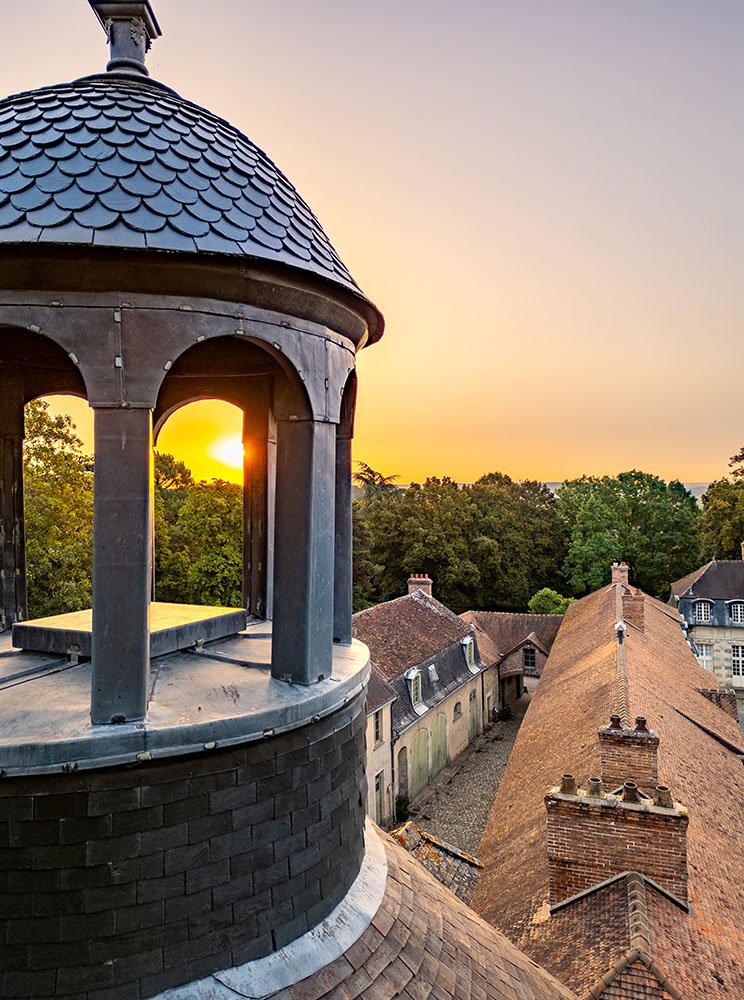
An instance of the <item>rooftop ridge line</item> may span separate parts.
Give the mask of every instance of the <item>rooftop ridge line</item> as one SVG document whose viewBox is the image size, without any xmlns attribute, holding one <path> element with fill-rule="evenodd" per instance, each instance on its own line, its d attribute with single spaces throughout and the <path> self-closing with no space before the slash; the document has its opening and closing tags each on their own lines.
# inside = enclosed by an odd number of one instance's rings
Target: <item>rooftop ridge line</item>
<svg viewBox="0 0 744 1000">
<path fill-rule="evenodd" d="M 617 706 L 615 714 L 618 714 L 624 727 L 630 728 L 631 724 L 629 704 L 629 685 L 627 665 L 627 648 L 624 642 L 616 644 L 616 660 Z M 617 583 L 614 587 L 615 605 L 615 621 L 624 623 L 623 610 L 623 586 Z"/>
</svg>

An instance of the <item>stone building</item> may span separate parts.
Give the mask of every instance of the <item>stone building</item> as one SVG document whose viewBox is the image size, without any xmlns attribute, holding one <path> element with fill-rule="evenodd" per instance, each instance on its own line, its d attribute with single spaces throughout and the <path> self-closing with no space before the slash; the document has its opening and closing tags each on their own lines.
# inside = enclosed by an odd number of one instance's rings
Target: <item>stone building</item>
<svg viewBox="0 0 744 1000">
<path fill-rule="evenodd" d="M 486 669 L 481 658 L 473 628 L 431 596 L 431 581 L 426 577 L 412 577 L 409 581 L 410 594 L 354 614 L 353 634 L 368 646 L 373 661 L 396 695 L 392 708 L 393 737 L 392 762 L 394 794 L 411 800 L 425 788 L 430 779 L 482 732 L 499 702 L 496 669 Z"/>
<path fill-rule="evenodd" d="M 744 561 L 730 560 L 714 560 L 672 584 L 670 602 L 684 618 L 700 664 L 715 675 L 720 683 L 744 690 Z"/>
<path fill-rule="evenodd" d="M 123 1000 L 261 997 L 302 1000 L 348 996 L 570 998 L 572 994 L 476 916 L 366 820 L 365 709 L 370 653 L 351 636 L 351 441 L 357 349 L 382 335 L 382 316 L 357 287 L 300 194 L 261 150 L 232 126 L 148 77 L 144 55 L 161 31 L 148 0 L 89 0 L 112 46 L 107 72 L 0 100 L 0 506 L 4 632 L 0 644 L 0 997 L 30 1000 Z M 252 458 L 245 477 L 244 609 L 193 608 L 152 602 L 152 435 L 175 407 L 208 395 L 241 405 Z M 93 608 L 76 614 L 29 623 L 26 618 L 21 447 L 24 403 L 49 392 L 72 392 L 89 400 L 95 419 Z"/>
<path fill-rule="evenodd" d="M 488 665 L 495 664 L 498 674 L 500 697 L 500 705 L 512 705 L 525 691 L 534 692 L 562 620 L 562 615 L 536 614 L 509 612 L 467 611 L 461 615 L 462 619 L 475 627 L 482 656 Z"/>
<path fill-rule="evenodd" d="M 376 664 L 372 661 L 367 692 L 367 729 L 366 738 L 367 756 L 368 812 L 379 825 L 387 825 L 395 819 L 395 798 L 393 776 L 393 755 L 394 735 L 392 706 L 398 696 Z"/>
<path fill-rule="evenodd" d="M 614 583 L 569 607 L 523 723 L 479 848 L 484 870 L 474 896 L 475 909 L 580 996 L 606 1000 L 621 998 L 712 1000 L 744 996 L 744 903 L 738 889 L 744 876 L 742 852 L 731 847 L 742 818 L 744 742 L 734 719 L 709 699 L 711 677 L 695 662 L 676 611 L 627 585 L 627 567 L 613 567 Z"/>
</svg>

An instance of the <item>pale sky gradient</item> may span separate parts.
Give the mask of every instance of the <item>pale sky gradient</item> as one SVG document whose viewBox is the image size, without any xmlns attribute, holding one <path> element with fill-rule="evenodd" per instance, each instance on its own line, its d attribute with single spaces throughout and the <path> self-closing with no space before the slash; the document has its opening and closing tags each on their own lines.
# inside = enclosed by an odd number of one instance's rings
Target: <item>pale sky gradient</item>
<svg viewBox="0 0 744 1000">
<path fill-rule="evenodd" d="M 724 474 L 728 457 L 744 443 L 741 378 L 744 361 L 744 211 L 744 134 L 742 130 L 744 4 L 739 0 L 561 0 L 399 0 L 254 3 L 249 0 L 153 0 L 164 34 L 148 57 L 152 75 L 234 123 L 270 154 L 307 199 L 358 282 L 387 315 L 387 336 L 359 358 L 360 387 L 355 457 L 405 481 L 446 473 L 463 482 L 495 468 L 516 476 L 552 480 L 637 467 L 670 478 L 702 482 Z M 84 0 L 40 0 L 27 4 L 2 1 L 0 41 L 0 92 L 9 93 L 101 70 L 106 60 L 105 38 Z M 181 428 L 166 428 L 163 444 L 197 464 L 188 448 L 197 433 L 184 411 Z M 235 434 L 237 427 L 211 409 L 218 433 Z"/>
</svg>

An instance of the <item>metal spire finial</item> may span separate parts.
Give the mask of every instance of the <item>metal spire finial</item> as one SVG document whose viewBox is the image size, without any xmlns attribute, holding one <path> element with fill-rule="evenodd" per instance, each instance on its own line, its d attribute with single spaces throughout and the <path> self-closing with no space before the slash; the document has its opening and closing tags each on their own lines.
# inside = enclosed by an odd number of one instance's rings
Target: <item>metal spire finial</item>
<svg viewBox="0 0 744 1000">
<path fill-rule="evenodd" d="M 88 0 L 107 35 L 110 47 L 110 59 L 107 65 L 107 72 L 122 71 L 149 76 L 148 70 L 145 65 L 145 54 L 150 49 L 152 40 L 161 36 L 161 31 L 151 6 L 149 0 Z"/>
</svg>

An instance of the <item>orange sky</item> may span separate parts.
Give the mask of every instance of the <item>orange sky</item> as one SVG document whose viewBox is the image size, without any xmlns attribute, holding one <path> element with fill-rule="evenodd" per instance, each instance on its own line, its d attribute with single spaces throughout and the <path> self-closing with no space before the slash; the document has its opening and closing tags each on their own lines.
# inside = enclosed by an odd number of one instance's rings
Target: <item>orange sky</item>
<svg viewBox="0 0 744 1000">
<path fill-rule="evenodd" d="M 287 1 L 262 5 L 231 0 L 153 0 L 164 32 L 148 59 L 153 76 L 233 122 L 267 150 L 310 202 L 354 276 L 387 317 L 386 338 L 361 355 L 356 457 L 405 482 L 434 473 L 468 481 L 491 469 L 547 481 L 637 467 L 670 478 L 705 482 L 724 473 L 728 457 L 744 443 L 738 374 L 744 363 L 742 200 L 743 136 L 740 119 L 744 6 L 740 0 L 600 3 L 595 0 L 462 0 L 379 0 L 374 4 Z M 103 69 L 106 57 L 103 35 L 84 0 L 39 0 L 4 8 L 0 92 L 12 92 Z M 201 458 L 213 438 L 240 432 L 217 405 L 205 404 L 200 414 L 183 410 L 165 430 L 160 445 L 192 463 L 198 477 L 228 473 Z"/>
</svg>

